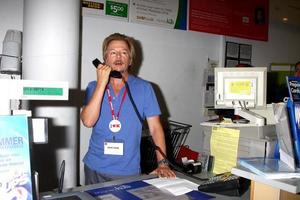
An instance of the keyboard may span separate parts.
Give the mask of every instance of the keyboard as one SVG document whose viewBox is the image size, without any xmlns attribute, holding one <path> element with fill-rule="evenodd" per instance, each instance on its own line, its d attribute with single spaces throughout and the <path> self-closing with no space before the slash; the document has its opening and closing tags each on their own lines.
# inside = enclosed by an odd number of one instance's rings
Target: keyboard
<svg viewBox="0 0 300 200">
<path fill-rule="evenodd" d="M 225 174 L 217 175 L 215 176 L 206 181 L 201 182 L 199 186 L 198 185 L 198 190 L 203 192 L 214 193 L 222 194 L 232 196 L 239 196 L 248 189 L 248 187 L 250 183 L 250 181 L 241 177 L 234 175 L 230 173 L 223 173 Z"/>
</svg>

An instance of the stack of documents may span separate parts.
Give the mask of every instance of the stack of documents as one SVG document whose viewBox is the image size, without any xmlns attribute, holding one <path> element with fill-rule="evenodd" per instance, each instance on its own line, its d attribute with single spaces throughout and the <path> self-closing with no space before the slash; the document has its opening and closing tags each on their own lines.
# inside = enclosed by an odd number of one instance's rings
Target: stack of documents
<svg viewBox="0 0 300 200">
<path fill-rule="evenodd" d="M 256 157 L 252 158 L 240 158 L 238 161 L 239 165 L 240 165 L 250 170 L 255 173 L 268 179 L 277 179 L 296 178 L 300 178 L 300 173 L 299 169 L 295 170 L 291 168 L 286 164 L 279 159 L 271 158 Z"/>
<path fill-rule="evenodd" d="M 192 182 L 185 179 L 177 178 L 169 179 L 171 178 L 158 178 L 154 179 L 145 180 L 143 181 L 147 183 L 156 186 L 157 188 L 164 189 L 170 192 L 174 195 L 176 196 L 180 195 L 185 194 L 194 190 L 198 190 L 198 185 Z"/>
</svg>

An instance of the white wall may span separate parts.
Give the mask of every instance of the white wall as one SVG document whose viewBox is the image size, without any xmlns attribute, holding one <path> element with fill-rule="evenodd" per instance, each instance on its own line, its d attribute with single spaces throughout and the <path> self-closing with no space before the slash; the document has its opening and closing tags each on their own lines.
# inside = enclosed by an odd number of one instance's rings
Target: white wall
<svg viewBox="0 0 300 200">
<path fill-rule="evenodd" d="M 269 39 L 267 42 L 263 41 L 250 40 L 238 38 L 230 37 L 225 37 L 225 41 L 231 41 L 240 43 L 251 44 L 252 46 L 252 65 L 260 67 L 268 67 L 272 63 L 295 63 L 300 60 L 299 45 L 300 47 L 300 27 L 290 26 L 286 24 L 282 24 L 271 22 L 269 26 Z"/>
</svg>

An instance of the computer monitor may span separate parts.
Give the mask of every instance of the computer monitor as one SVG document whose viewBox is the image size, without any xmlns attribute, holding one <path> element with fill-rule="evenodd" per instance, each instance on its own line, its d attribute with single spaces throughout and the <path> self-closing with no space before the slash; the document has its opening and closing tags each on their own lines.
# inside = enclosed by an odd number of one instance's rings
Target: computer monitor
<svg viewBox="0 0 300 200">
<path fill-rule="evenodd" d="M 267 72 L 267 68 L 263 67 L 248 67 L 246 68 L 215 68 L 215 108 L 229 109 L 245 107 L 246 108 L 266 108 L 266 96 Z"/>
<path fill-rule="evenodd" d="M 215 68 L 215 98 L 214 107 L 217 109 L 235 109 L 235 112 L 246 111 L 247 115 L 242 116 L 242 117 L 246 116 L 246 119 L 249 118 L 248 114 L 255 115 L 255 113 L 249 113 L 249 109 L 262 109 L 266 108 L 266 100 L 267 72 L 267 67 L 235 67 L 233 68 Z M 260 121 L 260 124 L 265 122 Z M 244 114 L 238 113 L 240 115 Z"/>
</svg>

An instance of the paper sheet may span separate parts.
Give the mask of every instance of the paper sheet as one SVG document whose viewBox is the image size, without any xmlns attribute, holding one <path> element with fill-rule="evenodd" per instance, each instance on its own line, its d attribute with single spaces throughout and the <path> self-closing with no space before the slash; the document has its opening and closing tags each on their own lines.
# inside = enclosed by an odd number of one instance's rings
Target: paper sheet
<svg viewBox="0 0 300 200">
<path fill-rule="evenodd" d="M 154 186 L 160 189 L 164 189 L 172 193 L 173 195 L 178 196 L 193 191 L 191 190 L 196 190 L 198 189 L 198 185 L 190 181 L 175 177 L 177 178 L 158 178 L 146 180 L 143 181 Z"/>
<path fill-rule="evenodd" d="M 236 129 L 225 128 L 219 127 L 212 127 L 212 132 L 210 144 L 210 151 L 212 156 L 213 154 L 214 158 L 214 162 L 213 173 L 219 174 L 222 173 L 226 172 L 230 172 L 232 167 L 236 166 L 237 160 L 237 156 L 238 146 L 239 140 L 240 130 Z"/>
</svg>

